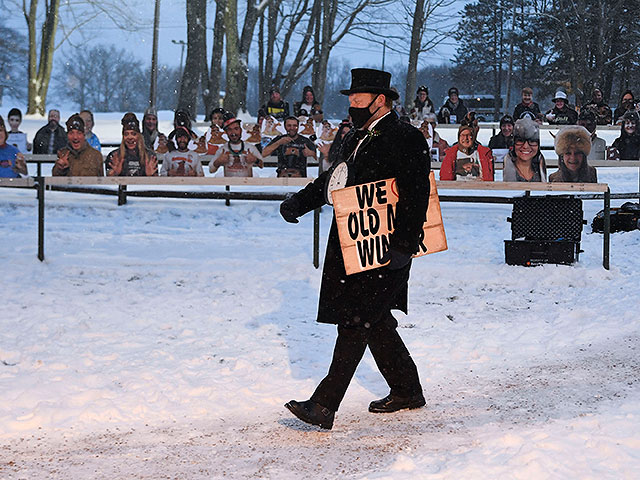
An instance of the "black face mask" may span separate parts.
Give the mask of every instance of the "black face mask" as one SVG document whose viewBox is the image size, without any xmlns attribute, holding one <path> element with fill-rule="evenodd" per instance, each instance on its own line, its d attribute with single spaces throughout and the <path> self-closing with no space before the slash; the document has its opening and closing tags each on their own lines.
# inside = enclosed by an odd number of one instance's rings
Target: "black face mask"
<svg viewBox="0 0 640 480">
<path fill-rule="evenodd" d="M 351 117 L 353 125 L 356 129 L 362 128 L 367 122 L 380 108 L 376 109 L 373 113 L 369 111 L 369 107 L 374 103 L 378 97 L 377 94 L 367 107 L 349 107 L 349 113 Z"/>
</svg>

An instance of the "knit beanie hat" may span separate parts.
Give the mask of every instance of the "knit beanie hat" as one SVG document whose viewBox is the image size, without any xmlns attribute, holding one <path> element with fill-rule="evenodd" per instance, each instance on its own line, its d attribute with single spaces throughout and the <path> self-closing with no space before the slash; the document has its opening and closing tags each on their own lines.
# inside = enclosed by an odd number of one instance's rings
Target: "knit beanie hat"
<svg viewBox="0 0 640 480">
<path fill-rule="evenodd" d="M 134 112 L 127 112 L 123 117 L 121 121 L 123 128 L 123 132 L 126 130 L 133 130 L 140 133 L 139 121 L 136 116 Z"/>
<path fill-rule="evenodd" d="M 80 115 L 76 113 L 69 118 L 66 123 L 67 131 L 68 133 L 72 130 L 78 130 L 84 134 L 85 125 L 83 120 Z"/>
</svg>

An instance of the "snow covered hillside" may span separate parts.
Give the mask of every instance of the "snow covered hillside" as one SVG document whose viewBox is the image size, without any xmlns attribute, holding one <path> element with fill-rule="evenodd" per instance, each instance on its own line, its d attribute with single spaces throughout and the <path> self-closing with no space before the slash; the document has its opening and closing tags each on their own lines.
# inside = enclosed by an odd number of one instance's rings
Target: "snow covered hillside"
<svg viewBox="0 0 640 480">
<path fill-rule="evenodd" d="M 389 415 L 367 413 L 368 402 L 387 394 L 386 385 L 368 354 L 361 364 L 330 433 L 298 422 L 282 405 L 290 399 L 306 400 L 327 370 L 336 328 L 314 323 L 320 272 L 312 267 L 312 215 L 291 226 L 280 219 L 277 202 L 209 201 L 129 198 L 129 204 L 118 208 L 114 197 L 47 192 L 45 263 L 36 260 L 37 209 L 34 190 L 0 189 L 0 226 L 4 303 L 0 320 L 0 479 L 176 478 L 185 479 L 236 478 L 295 480 L 302 478 L 399 479 L 455 479 L 636 478 L 640 469 L 640 329 L 638 288 L 640 231 L 613 234 L 610 272 L 602 268 L 602 237 L 585 225 L 580 262 L 574 266 L 513 267 L 505 265 L 503 240 L 510 238 L 510 206 L 443 203 L 443 214 L 450 250 L 416 260 L 411 272 L 409 316 L 399 314 L 400 332 L 418 364 L 428 407 Z M 638 191 L 637 169 L 599 169 L 598 177 L 616 192 Z M 586 201 L 583 208 L 589 222 L 602 206 L 602 201 Z M 331 209 L 324 207 L 321 226 L 323 243 L 331 220 Z"/>
</svg>

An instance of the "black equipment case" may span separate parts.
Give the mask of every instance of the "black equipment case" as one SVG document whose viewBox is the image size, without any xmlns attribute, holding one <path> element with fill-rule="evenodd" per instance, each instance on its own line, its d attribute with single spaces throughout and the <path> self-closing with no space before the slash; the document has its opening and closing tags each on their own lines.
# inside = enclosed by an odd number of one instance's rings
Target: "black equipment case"
<svg viewBox="0 0 640 480">
<path fill-rule="evenodd" d="M 571 197 L 547 196 L 525 196 L 514 199 L 512 217 L 506 220 L 511 222 L 512 240 L 505 240 L 505 262 L 510 265 L 532 266 L 546 263 L 559 264 L 573 264 L 578 260 L 582 230 L 584 222 L 583 217 L 582 200 Z"/>
</svg>

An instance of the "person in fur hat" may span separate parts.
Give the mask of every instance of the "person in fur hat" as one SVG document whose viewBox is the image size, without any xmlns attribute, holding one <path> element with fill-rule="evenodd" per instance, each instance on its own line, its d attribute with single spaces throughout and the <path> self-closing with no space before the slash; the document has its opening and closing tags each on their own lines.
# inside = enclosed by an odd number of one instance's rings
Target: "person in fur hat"
<svg viewBox="0 0 640 480">
<path fill-rule="evenodd" d="M 492 157 L 492 153 L 490 149 L 479 144 L 475 140 L 475 132 L 473 126 L 468 124 L 459 126 L 458 135 L 458 143 L 447 149 L 440 171 L 440 180 L 452 180 L 461 181 L 474 180 L 493 181 L 494 177 Z"/>
<path fill-rule="evenodd" d="M 640 157 L 640 116 L 634 111 L 628 111 L 622 116 L 621 131 L 621 135 L 612 143 L 613 157 L 619 160 L 638 160 Z"/>
<path fill-rule="evenodd" d="M 588 165 L 587 158 L 591 150 L 591 136 L 587 129 L 581 126 L 569 126 L 561 129 L 556 136 L 555 141 L 555 150 L 558 155 L 558 163 L 559 167 L 558 171 L 549 176 L 549 182 L 597 183 L 597 173 L 595 168 Z"/>
<path fill-rule="evenodd" d="M 527 117 L 516 121 L 513 128 L 513 146 L 504 158 L 503 181 L 510 182 L 546 182 L 547 180 L 545 159 L 540 150 L 539 141 L 539 125 L 534 121 Z"/>
</svg>

